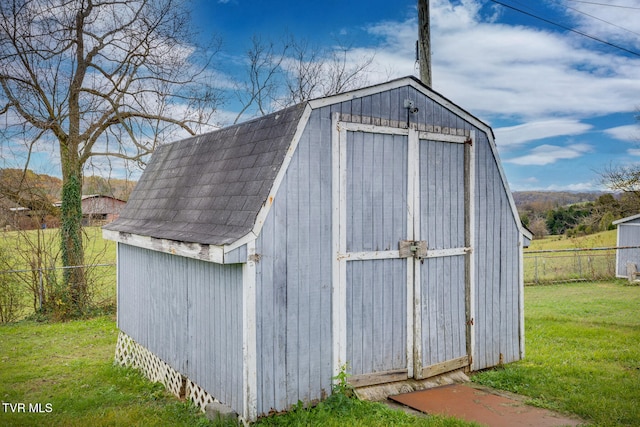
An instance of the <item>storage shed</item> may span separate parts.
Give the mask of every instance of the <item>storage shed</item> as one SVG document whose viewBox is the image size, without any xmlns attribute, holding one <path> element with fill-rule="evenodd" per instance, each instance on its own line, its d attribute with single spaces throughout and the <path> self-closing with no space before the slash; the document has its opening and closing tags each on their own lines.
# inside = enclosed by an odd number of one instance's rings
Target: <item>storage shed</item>
<svg viewBox="0 0 640 427">
<path fill-rule="evenodd" d="M 616 271 L 616 277 L 623 278 L 629 278 L 629 272 L 627 268 L 627 264 L 631 265 L 630 267 L 636 271 L 640 268 L 640 214 L 620 219 L 613 222 L 617 227 Z M 629 279 L 632 280 L 636 279 L 636 276 Z"/>
<path fill-rule="evenodd" d="M 185 378 L 187 395 L 202 406 L 215 398 L 248 420 L 287 409 L 299 401 L 314 402 L 331 393 L 332 379 L 346 363 L 355 387 L 425 378 L 458 369 L 477 370 L 522 359 L 524 351 L 522 247 L 532 236 L 523 229 L 499 161 L 491 128 L 414 78 L 408 77 L 354 91 L 306 102 L 248 122 L 162 146 L 154 154 L 118 220 L 103 228 L 105 237 L 118 241 L 118 326 L 122 332 L 116 358 L 142 367 L 178 393 Z"/>
</svg>

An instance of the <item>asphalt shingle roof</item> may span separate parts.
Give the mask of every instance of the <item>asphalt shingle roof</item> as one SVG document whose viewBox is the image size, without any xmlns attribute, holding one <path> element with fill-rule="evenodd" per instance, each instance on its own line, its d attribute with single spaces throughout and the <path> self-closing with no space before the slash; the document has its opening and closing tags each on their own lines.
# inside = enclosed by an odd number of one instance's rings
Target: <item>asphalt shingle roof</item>
<svg viewBox="0 0 640 427">
<path fill-rule="evenodd" d="M 156 150 L 118 219 L 104 228 L 110 230 L 184 242 L 217 245 L 229 244 L 247 234 L 253 227 L 258 213 L 265 202 L 291 143 L 306 104 L 300 104 L 269 115 L 244 123 L 162 146 Z"/>
</svg>

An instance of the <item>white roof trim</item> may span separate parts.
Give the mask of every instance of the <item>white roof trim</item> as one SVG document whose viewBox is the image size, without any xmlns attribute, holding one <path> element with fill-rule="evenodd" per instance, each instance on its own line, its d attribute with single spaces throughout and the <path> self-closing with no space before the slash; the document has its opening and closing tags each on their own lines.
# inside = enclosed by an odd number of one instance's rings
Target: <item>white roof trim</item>
<svg viewBox="0 0 640 427">
<path fill-rule="evenodd" d="M 250 241 L 254 241 L 256 236 L 250 233 L 232 244 L 223 246 L 181 242 L 165 239 L 161 239 L 124 232 L 102 229 L 103 238 L 125 244 L 164 253 L 221 264 L 225 264 L 225 255 L 235 249 Z"/>
<path fill-rule="evenodd" d="M 258 236 L 270 211 L 280 186 L 283 181 L 291 161 L 296 151 L 302 135 L 305 130 L 313 108 L 307 103 L 304 111 L 300 117 L 295 133 L 288 148 L 282 163 L 275 178 L 268 196 L 262 207 L 258 213 L 252 230 L 253 240 Z M 236 246 L 235 242 L 230 246 Z"/>
<path fill-rule="evenodd" d="M 636 214 L 636 215 L 631 216 L 620 219 L 612 222 L 613 225 L 616 225 L 630 221 L 640 218 L 640 214 Z"/>
</svg>

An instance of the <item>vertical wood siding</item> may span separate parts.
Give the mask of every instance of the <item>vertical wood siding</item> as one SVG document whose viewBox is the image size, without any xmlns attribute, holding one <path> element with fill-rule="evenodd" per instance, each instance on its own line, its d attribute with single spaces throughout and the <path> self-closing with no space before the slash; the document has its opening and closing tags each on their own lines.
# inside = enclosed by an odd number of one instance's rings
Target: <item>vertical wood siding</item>
<svg viewBox="0 0 640 427">
<path fill-rule="evenodd" d="M 444 257 L 425 259 L 421 267 L 421 295 L 422 341 L 423 363 L 425 367 L 459 358 L 467 355 L 466 342 L 465 285 L 465 261 L 464 256 L 454 256 L 450 257 Z"/>
<path fill-rule="evenodd" d="M 481 368 L 496 365 L 502 352 L 504 362 L 519 359 L 518 273 L 518 229 L 486 135 L 458 116 L 411 88 L 405 87 L 374 95 L 358 98 L 314 110 L 310 118 L 257 242 L 260 261 L 257 265 L 258 414 L 285 409 L 299 401 L 315 400 L 330 392 L 332 371 L 331 302 L 332 228 L 331 165 L 331 114 L 336 112 L 352 116 L 352 121 L 385 126 L 392 122 L 422 123 L 426 125 L 478 131 L 476 166 L 476 240 L 479 246 L 474 249 L 478 271 L 476 286 L 476 367 Z M 349 281 L 353 284 L 348 291 L 349 311 L 359 310 L 359 315 L 353 315 L 349 340 L 361 343 L 352 345 L 349 357 L 360 361 L 358 370 L 385 369 L 385 360 L 392 360 L 406 344 L 405 318 L 398 314 L 395 301 L 406 298 L 406 290 L 398 284 L 406 279 L 406 267 L 387 260 L 379 272 L 371 269 L 367 260 L 348 263 Z M 456 166 L 464 164 L 462 144 L 445 156 L 445 143 L 429 142 L 420 149 L 426 151 L 427 180 L 421 199 L 429 217 L 422 232 L 430 248 L 464 247 L 464 203 L 462 171 Z M 427 323 L 423 330 L 423 339 L 434 362 L 465 353 L 465 332 L 456 327 L 464 319 L 463 256 L 425 260 L 422 286 L 424 322 L 438 320 L 451 330 L 434 336 L 435 323 Z M 386 221 L 394 216 L 393 209 L 407 202 L 399 199 L 407 192 L 397 192 L 397 177 L 379 166 L 378 173 L 365 178 L 384 187 L 384 209 L 349 218 L 348 250 L 397 249 L 396 230 L 391 231 Z M 372 173 L 362 166 L 378 155 L 379 146 L 367 151 L 357 143 L 350 148 L 353 160 L 358 149 L 363 163 L 352 165 L 355 174 Z M 364 322 L 368 315 L 372 322 L 369 337 L 353 335 L 354 322 Z M 404 99 L 413 99 L 420 112 L 408 117 L 403 105 Z M 435 184 L 437 176 L 450 194 L 427 187 Z M 366 189 L 351 187 L 353 198 L 366 197 Z M 391 156 L 392 162 L 401 163 L 396 153 L 386 153 L 382 147 L 384 160 Z M 393 337 L 392 346 L 378 346 L 388 335 Z M 388 278 L 384 287 L 372 280 L 373 276 Z M 363 295 L 381 297 L 366 301 Z M 372 292 L 361 294 L 364 285 Z M 442 221 L 448 215 L 452 221 Z"/>
<path fill-rule="evenodd" d="M 271 410 L 282 411 L 298 402 L 317 400 L 330 393 L 332 372 L 331 297 L 331 267 L 332 263 L 331 248 L 331 123 L 329 109 L 312 112 L 307 128 L 303 134 L 256 244 L 256 250 L 261 260 L 256 265 L 258 360 L 258 414 L 266 414 Z"/>
<path fill-rule="evenodd" d="M 191 379 L 221 401 L 241 414 L 243 409 L 242 376 L 242 264 L 221 265 L 148 250 L 119 243 L 118 296 L 118 324 L 119 328 L 177 370 Z"/>
<path fill-rule="evenodd" d="M 346 218 L 347 252 L 389 251 L 397 249 L 399 241 L 407 239 L 408 140 L 406 136 L 376 134 L 360 132 L 348 132 L 346 144 L 346 195 L 347 213 Z M 347 316 L 347 356 L 351 374 L 359 375 L 407 368 L 406 351 L 407 312 L 407 262 L 403 259 L 355 261 L 347 262 L 346 288 L 347 292 L 346 310 Z"/>
<path fill-rule="evenodd" d="M 475 293 L 476 297 L 474 327 L 476 332 L 474 362 L 475 369 L 480 369 L 497 365 L 501 360 L 506 363 L 520 359 L 519 313 L 520 283 L 519 258 L 520 248 L 518 242 L 520 231 L 509 202 L 509 198 L 501 178 L 497 162 L 490 147 L 487 135 L 456 114 L 409 87 L 402 87 L 383 94 L 354 99 L 331 107 L 332 111 L 351 115 L 356 122 L 361 121 L 366 124 L 386 125 L 388 121 L 417 123 L 429 126 L 476 131 L 478 136 L 476 143 L 475 210 L 475 234 L 476 246 L 474 250 L 476 273 Z M 437 224 L 427 244 L 432 248 L 447 244 L 446 239 L 462 239 L 464 234 L 454 231 L 438 234 Z M 455 203 L 450 208 L 457 209 L 463 204 L 454 200 L 464 197 L 459 193 L 451 195 L 451 199 L 432 200 L 442 214 L 446 215 L 447 203 Z M 408 115 L 403 106 L 403 99 L 412 99 L 419 113 Z M 377 102 L 384 103 L 380 110 L 371 105 Z M 369 116 L 375 112 L 380 112 L 379 118 Z M 442 163 L 439 174 L 448 166 Z M 456 223 L 458 231 L 463 223 Z M 387 99 L 389 108 L 385 110 Z M 431 196 L 421 195 L 421 199 Z"/>
<path fill-rule="evenodd" d="M 382 260 L 354 261 L 347 263 L 347 357 L 350 373 L 354 375 L 367 374 L 407 368 L 406 352 L 407 346 L 407 315 L 406 311 L 407 303 L 407 262 L 403 258 Z"/>
<path fill-rule="evenodd" d="M 510 207 L 507 194 L 500 178 L 496 160 L 490 149 L 486 135 L 479 133 L 476 143 L 476 232 L 475 264 L 476 268 L 476 301 L 474 325 L 476 333 L 474 364 L 476 369 L 495 366 L 502 362 L 506 363 L 520 359 L 520 348 L 518 303 L 520 296 L 518 255 L 520 250 L 518 243 L 519 230 Z"/>
<path fill-rule="evenodd" d="M 347 196 L 347 225 L 347 252 L 372 251 L 385 251 L 397 249 L 399 240 L 407 239 L 407 165 L 408 145 L 407 136 L 374 134 L 361 132 L 348 132 L 347 141 Z"/>
<path fill-rule="evenodd" d="M 636 220 L 631 220 L 625 223 L 618 224 L 618 239 L 617 246 L 640 246 L 640 219 Z M 634 263 L 640 270 L 640 249 L 636 248 L 634 249 L 618 249 L 616 256 L 617 267 L 616 270 L 616 275 L 620 277 L 627 277 L 626 263 Z"/>
<path fill-rule="evenodd" d="M 184 284 L 183 274 L 186 274 L 186 259 L 118 243 L 118 327 L 124 332 L 180 372 L 184 372 L 186 368 L 187 328 L 186 320 L 187 316 L 187 288 Z"/>
<path fill-rule="evenodd" d="M 422 140 L 420 144 L 420 240 L 426 240 L 429 249 L 449 249 L 465 247 L 464 145 L 443 142 Z M 465 273 L 465 261 L 464 256 L 425 259 L 420 268 L 421 304 L 423 364 L 427 366 L 459 358 L 467 355 L 466 342 Z"/>
<path fill-rule="evenodd" d="M 420 240 L 426 240 L 429 249 L 444 249 L 465 247 L 465 214 L 464 191 L 464 145 L 444 142 L 421 140 L 420 145 Z"/>
</svg>

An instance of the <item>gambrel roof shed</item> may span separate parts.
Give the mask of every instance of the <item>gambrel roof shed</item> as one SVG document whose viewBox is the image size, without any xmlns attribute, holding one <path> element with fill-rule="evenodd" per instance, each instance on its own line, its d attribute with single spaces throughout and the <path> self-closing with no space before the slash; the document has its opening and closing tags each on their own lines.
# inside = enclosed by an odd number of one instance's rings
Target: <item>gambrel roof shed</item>
<svg viewBox="0 0 640 427">
<path fill-rule="evenodd" d="M 532 236 L 522 227 L 497 154 L 492 130 L 485 124 L 411 76 L 366 88 L 300 104 L 254 120 L 158 148 L 118 220 L 104 228 L 105 236 L 118 242 L 118 325 L 122 332 L 119 354 L 132 364 L 130 354 L 150 354 L 172 373 L 160 377 L 187 378 L 188 394 L 202 407 L 215 398 L 249 420 L 296 404 L 318 400 L 331 391 L 332 377 L 347 363 L 354 387 L 426 379 L 449 371 L 481 369 L 521 359 L 524 353 L 522 248 Z"/>
</svg>

